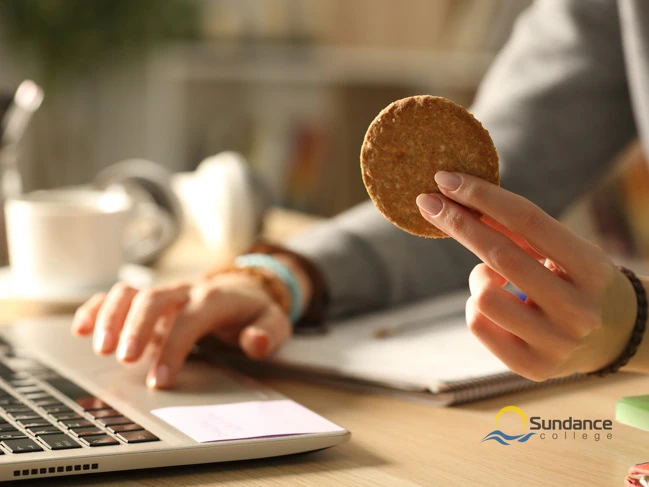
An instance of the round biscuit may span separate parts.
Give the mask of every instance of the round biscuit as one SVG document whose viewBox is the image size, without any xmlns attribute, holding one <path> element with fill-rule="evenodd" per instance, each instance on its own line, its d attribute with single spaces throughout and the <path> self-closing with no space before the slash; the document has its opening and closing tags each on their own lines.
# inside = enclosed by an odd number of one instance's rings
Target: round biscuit
<svg viewBox="0 0 649 487">
<path fill-rule="evenodd" d="M 500 184 L 498 157 L 496 149 L 487 130 L 463 107 L 445 98 L 425 95 L 406 98 L 394 102 L 381 111 L 368 128 L 361 150 L 361 168 L 363 181 L 371 199 L 379 211 L 392 223 L 411 234 L 432 238 L 448 237 L 444 233 L 423 218 L 415 201 L 420 193 L 440 193 L 433 176 L 440 171 L 462 172 L 480 177 L 495 184 Z"/>
</svg>

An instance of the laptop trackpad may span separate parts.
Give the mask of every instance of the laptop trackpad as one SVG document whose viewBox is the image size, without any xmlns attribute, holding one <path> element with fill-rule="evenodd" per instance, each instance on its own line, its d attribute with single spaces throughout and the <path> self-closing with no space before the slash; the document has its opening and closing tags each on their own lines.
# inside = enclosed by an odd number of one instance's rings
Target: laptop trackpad
<svg viewBox="0 0 649 487">
<path fill-rule="evenodd" d="M 146 387 L 146 377 L 150 364 L 143 360 L 139 363 L 127 366 L 119 364 L 114 356 L 100 357 L 93 353 L 90 338 L 82 339 L 72 336 L 70 332 L 70 318 L 49 318 L 21 322 L 2 330 L 18 349 L 23 349 L 45 364 L 115 407 L 145 411 L 164 407 L 218 404 L 275 399 L 282 398 L 280 394 L 239 373 L 228 368 L 197 360 L 189 360 L 178 375 L 175 388 L 168 390 L 152 390 Z"/>
<path fill-rule="evenodd" d="M 114 397 L 121 402 L 134 404 L 141 408 L 149 410 L 164 407 L 177 406 L 221 404 L 273 399 L 280 396 L 272 390 L 268 390 L 255 381 L 225 367 L 219 367 L 203 361 L 190 360 L 183 367 L 177 378 L 176 385 L 171 390 L 151 390 L 144 386 L 148 365 L 144 363 L 126 367 L 116 364 L 95 371 L 91 380 L 94 385 L 98 385 L 104 390 L 106 395 Z"/>
</svg>

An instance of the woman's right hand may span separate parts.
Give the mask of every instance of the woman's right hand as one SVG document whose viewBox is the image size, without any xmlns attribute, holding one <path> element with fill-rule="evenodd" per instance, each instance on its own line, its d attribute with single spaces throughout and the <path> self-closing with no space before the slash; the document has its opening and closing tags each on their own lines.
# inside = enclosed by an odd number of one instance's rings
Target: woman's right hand
<svg viewBox="0 0 649 487">
<path fill-rule="evenodd" d="M 93 336 L 93 348 L 98 355 L 116 354 L 118 360 L 124 364 L 139 361 L 150 344 L 155 348 L 154 359 L 147 378 L 147 386 L 154 388 L 168 388 L 172 386 L 180 369 L 196 342 L 211 334 L 227 345 L 240 348 L 251 359 L 265 359 L 290 337 L 292 328 L 288 316 L 265 290 L 259 280 L 252 276 L 232 273 L 215 276 L 208 280 L 155 287 L 140 291 L 119 282 L 108 293 L 95 295 L 76 311 L 71 331 L 78 336 Z"/>
</svg>

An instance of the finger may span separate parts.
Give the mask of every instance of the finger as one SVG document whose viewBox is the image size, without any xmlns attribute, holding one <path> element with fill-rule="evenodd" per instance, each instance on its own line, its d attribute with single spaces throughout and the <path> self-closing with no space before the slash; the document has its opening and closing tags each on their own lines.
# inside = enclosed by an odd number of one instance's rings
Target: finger
<svg viewBox="0 0 649 487">
<path fill-rule="evenodd" d="M 176 322 L 177 314 L 175 315 L 163 315 L 157 322 L 148 345 L 152 353 L 158 355 Z"/>
<path fill-rule="evenodd" d="M 556 350 L 569 346 L 568 339 L 563 332 L 559 330 L 535 307 L 527 305 L 516 296 L 501 287 L 502 278 L 484 264 L 480 264 L 472 271 L 469 280 L 473 304 L 477 311 L 502 328 L 515 335 L 535 349 L 543 350 L 549 347 Z"/>
<path fill-rule="evenodd" d="M 567 282 L 558 278 L 548 269 L 529 255 L 508 238 L 485 224 L 471 211 L 441 195 L 431 194 L 418 196 L 417 203 L 420 207 L 422 216 L 470 250 L 492 269 L 512 283 L 533 300 L 548 313 L 560 316 L 571 316 L 575 303 L 579 302 L 577 291 Z"/>
<path fill-rule="evenodd" d="M 137 290 L 123 283 L 118 283 L 110 290 L 98 312 L 95 328 L 93 344 L 96 353 L 101 354 L 110 354 L 115 350 L 122 327 L 132 301 L 136 294 Z"/>
<path fill-rule="evenodd" d="M 544 373 L 544 360 L 526 344 L 523 340 L 496 324 L 478 310 L 472 297 L 466 303 L 466 318 L 469 329 L 487 349 L 497 357 L 511 370 L 515 373 L 532 380 L 543 380 L 547 378 Z"/>
<path fill-rule="evenodd" d="M 103 303 L 106 297 L 106 293 L 98 293 L 93 296 L 76 310 L 73 320 L 72 327 L 72 333 L 81 336 L 85 336 L 89 334 L 93 331 L 99 310 Z"/>
<path fill-rule="evenodd" d="M 515 233 L 523 237 L 543 255 L 552 259 L 569 272 L 584 277 L 588 276 L 593 262 L 599 262 L 599 253 L 594 246 L 572 232 L 527 199 L 477 177 L 459 173 L 440 172 L 435 175 L 435 179 L 444 195 L 465 206 L 490 216 Z"/>
<path fill-rule="evenodd" d="M 502 287 L 508 282 L 505 278 L 483 263 L 480 263 L 474 267 L 469 276 L 469 286 L 471 294 L 474 295 L 478 293 L 483 287 L 491 286 L 492 285 L 498 288 Z"/>
<path fill-rule="evenodd" d="M 545 257 L 532 247 L 526 239 L 516 234 L 500 223 L 487 215 L 483 214 L 480 219 L 487 225 L 505 235 L 534 258 L 539 261 L 545 261 Z"/>
<path fill-rule="evenodd" d="M 260 316 L 249 325 L 243 329 L 239 336 L 239 344 L 242 350 L 249 358 L 257 360 L 265 359 L 269 356 L 291 337 L 292 330 L 291 325 L 285 313 L 277 306 L 272 306 L 267 309 L 269 310 Z"/>
<path fill-rule="evenodd" d="M 185 283 L 167 288 L 155 288 L 142 291 L 136 295 L 128 312 L 121 335 L 117 355 L 119 360 L 125 363 L 135 362 L 140 358 L 152 336 L 156 324 L 161 317 L 173 318 L 182 308 L 188 300 L 188 291 L 190 286 Z"/>
<path fill-rule="evenodd" d="M 158 357 L 154 362 L 147 378 L 147 384 L 150 388 L 163 389 L 172 387 L 176 380 L 177 375 L 194 346 L 199 340 L 209 333 L 213 322 L 208 321 L 203 317 L 183 312 L 177 316 L 175 325 L 171 330 L 163 344 Z"/>
</svg>

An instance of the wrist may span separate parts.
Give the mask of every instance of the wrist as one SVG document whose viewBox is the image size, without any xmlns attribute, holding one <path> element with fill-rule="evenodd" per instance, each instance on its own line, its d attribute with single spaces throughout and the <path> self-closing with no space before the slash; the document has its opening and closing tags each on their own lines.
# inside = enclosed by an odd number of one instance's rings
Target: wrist
<svg viewBox="0 0 649 487">
<path fill-rule="evenodd" d="M 322 272 L 315 263 L 308 258 L 285 247 L 275 245 L 260 241 L 251 248 L 248 252 L 267 254 L 279 259 L 280 263 L 289 267 L 298 283 L 298 291 L 301 296 L 301 317 L 296 324 L 298 330 L 302 333 L 321 333 L 324 329 L 323 324 L 325 320 L 329 304 L 329 291 Z"/>
<path fill-rule="evenodd" d="M 623 369 L 624 371 L 641 372 L 645 373 L 649 372 L 649 337 L 646 337 L 641 343 L 635 355 Z M 637 276 L 648 296 L 649 294 L 649 277 L 645 276 Z"/>
<path fill-rule="evenodd" d="M 290 292 L 281 279 L 267 269 L 252 267 L 237 267 L 233 266 L 221 269 L 218 273 L 212 274 L 208 279 L 214 283 L 228 287 L 235 286 L 265 295 L 266 298 L 275 303 L 289 316 L 291 305 L 291 297 Z"/>
<path fill-rule="evenodd" d="M 312 297 L 313 287 L 310 279 L 308 275 L 295 259 L 289 255 L 283 254 L 273 256 L 283 264 L 292 272 L 296 279 L 300 290 L 301 299 L 300 308 L 300 314 L 301 316 L 308 307 Z"/>
<path fill-rule="evenodd" d="M 297 278 L 292 269 L 279 260 L 276 256 L 263 253 L 250 253 L 241 255 L 234 260 L 234 267 L 243 270 L 248 270 L 254 273 L 260 273 L 267 276 L 272 276 L 270 279 L 273 284 L 281 283 L 289 293 L 288 313 L 291 323 L 296 324 L 302 316 L 303 301 L 300 285 Z"/>
</svg>

